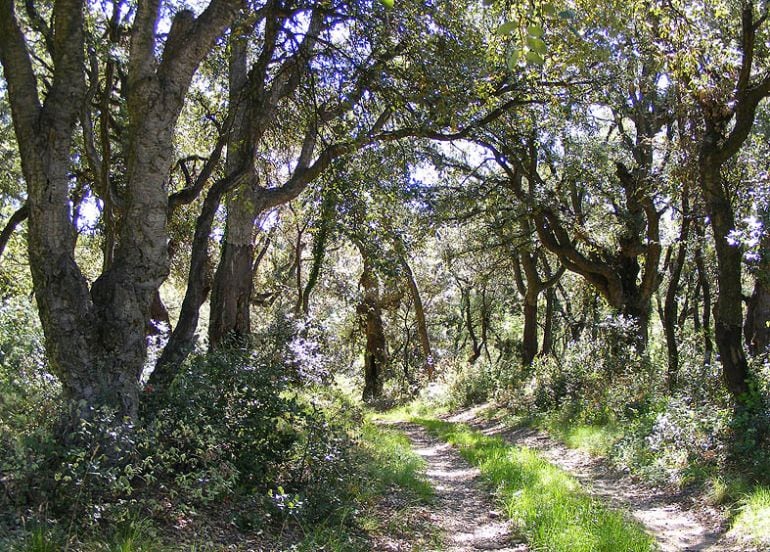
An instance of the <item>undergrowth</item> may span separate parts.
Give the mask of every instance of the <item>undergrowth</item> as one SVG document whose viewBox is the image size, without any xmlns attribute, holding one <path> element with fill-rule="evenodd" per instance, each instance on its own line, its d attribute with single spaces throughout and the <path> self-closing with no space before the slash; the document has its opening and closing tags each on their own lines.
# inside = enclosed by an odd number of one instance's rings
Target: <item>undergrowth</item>
<svg viewBox="0 0 770 552">
<path fill-rule="evenodd" d="M 145 388 L 145 409 L 136 424 L 117 417 L 107 409 L 92 410 L 90 417 L 66 426 L 67 410 L 59 387 L 42 360 L 40 331 L 30 310 L 15 306 L 0 310 L 0 530 L 0 550 L 24 552 L 48 551 L 125 552 L 180 550 L 367 550 L 371 547 L 362 524 L 366 509 L 374 508 L 378 497 L 391 487 L 412 489 L 415 502 L 427 500 L 431 492 L 419 475 L 421 467 L 398 434 L 363 424 L 364 413 L 356 403 L 329 385 L 323 359 L 307 334 L 297 341 L 296 330 L 284 322 L 268 329 L 257 346 L 192 355 L 166 395 L 155 398 L 155 389 Z"/>
<path fill-rule="evenodd" d="M 474 403 L 478 389 L 485 389 L 483 400 L 491 400 L 502 407 L 495 416 L 507 418 L 508 425 L 529 425 L 545 430 L 569 446 L 605 457 L 621 471 L 633 473 L 653 484 L 678 490 L 687 487 L 699 492 L 705 501 L 723 508 L 731 520 L 736 537 L 753 541 L 770 539 L 770 532 L 760 523 L 746 523 L 754 511 L 761 511 L 762 492 L 770 483 L 770 362 L 765 358 L 754 358 L 750 367 L 753 383 L 744 407 L 736 409 L 721 385 L 721 369 L 718 363 L 705 363 L 699 340 L 686 338 L 681 345 L 681 361 L 675 391 L 667 390 L 665 352 L 654 340 L 643 356 L 625 338 L 631 333 L 626 320 L 609 317 L 594 334 L 571 343 L 557 356 L 539 357 L 531 367 L 521 367 L 517 360 L 505 360 L 496 368 L 464 369 L 448 380 L 449 404 L 455 408 Z"/>
</svg>

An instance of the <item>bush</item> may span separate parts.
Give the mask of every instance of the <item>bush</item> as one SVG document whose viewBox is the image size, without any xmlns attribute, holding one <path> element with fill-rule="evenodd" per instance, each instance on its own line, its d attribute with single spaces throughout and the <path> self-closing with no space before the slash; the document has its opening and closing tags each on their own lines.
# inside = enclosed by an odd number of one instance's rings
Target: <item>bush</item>
<svg viewBox="0 0 770 552">
<path fill-rule="evenodd" d="M 20 516 L 29 504 L 40 504 L 40 484 L 35 472 L 49 470 L 51 466 L 51 454 L 54 448 L 53 437 L 55 433 L 54 423 L 61 410 L 59 385 L 47 370 L 44 354 L 42 330 L 32 302 L 24 298 L 13 298 L 4 301 L 0 306 L 0 533 L 3 527 L 14 527 L 19 524 Z"/>
<path fill-rule="evenodd" d="M 449 408 L 465 407 L 485 402 L 493 398 L 500 385 L 499 367 L 484 359 L 479 359 L 473 364 L 463 362 L 452 370 L 448 379 L 448 391 L 449 397 L 448 404 Z"/>
<path fill-rule="evenodd" d="M 289 516 L 299 519 L 317 519 L 334 514 L 351 495 L 347 471 L 355 468 L 349 458 L 352 443 L 349 433 L 353 409 L 340 398 L 321 392 L 325 374 L 321 352 L 308 332 L 300 339 L 287 340 L 287 335 L 268 333 L 257 354 L 245 349 L 191 356 L 167 393 L 157 398 L 148 386 L 145 397 L 148 407 L 136 427 L 105 409 L 95 410 L 62 433 L 66 407 L 44 365 L 33 364 L 31 369 L 13 369 L 3 364 L 0 428 L 3 448 L 0 455 L 0 534 L 24 533 L 23 527 L 42 527 L 36 534 L 97 535 L 135 520 L 152 519 L 161 527 L 183 527 L 198 517 L 236 524 L 243 529 L 258 529 L 271 520 Z M 28 357 L 9 351 L 26 350 L 34 359 L 43 354 L 26 335 L 14 343 L 12 334 L 0 336 L 16 348 L 0 344 L 5 359 Z M 316 399 L 310 400 L 304 390 L 312 384 Z"/>
<path fill-rule="evenodd" d="M 650 359 L 638 353 L 632 339 L 637 332 L 629 320 L 620 316 L 608 317 L 600 326 L 596 340 L 588 336 L 569 344 L 561 356 L 538 357 L 532 367 L 530 380 L 525 387 L 525 397 L 540 413 L 560 410 L 568 412 L 574 420 L 583 423 L 591 423 L 630 419 L 649 410 L 654 390 L 660 378 Z"/>
</svg>

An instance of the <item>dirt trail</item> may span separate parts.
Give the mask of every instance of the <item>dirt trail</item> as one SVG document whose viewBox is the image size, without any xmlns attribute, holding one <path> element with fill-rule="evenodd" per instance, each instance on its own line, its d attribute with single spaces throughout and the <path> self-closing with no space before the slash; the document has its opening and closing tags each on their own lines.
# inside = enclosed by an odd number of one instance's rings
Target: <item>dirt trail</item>
<svg viewBox="0 0 770 552">
<path fill-rule="evenodd" d="M 435 500 L 428 508 L 427 514 L 432 524 L 438 527 L 443 535 L 443 545 L 439 550 L 450 552 L 496 551 L 503 552 L 527 552 L 528 548 L 521 538 L 514 533 L 510 523 L 496 510 L 489 490 L 484 486 L 478 470 L 470 466 L 454 448 L 427 433 L 425 429 L 415 424 L 397 424 L 398 429 L 404 432 L 411 440 L 414 452 L 427 462 L 426 476 L 435 490 Z"/>
<path fill-rule="evenodd" d="M 486 435 L 499 436 L 518 446 L 525 446 L 539 451 L 546 459 L 575 476 L 589 493 L 599 498 L 613 507 L 626 511 L 643 524 L 655 539 L 663 552 L 748 552 L 754 549 L 739 545 L 727 536 L 724 517 L 712 508 L 695 506 L 693 498 L 685 495 L 672 495 L 667 491 L 649 487 L 614 469 L 601 460 L 581 451 L 568 448 L 541 432 L 528 428 L 511 429 L 499 420 L 487 420 L 480 418 L 479 414 L 486 406 L 465 410 L 446 419 L 451 422 L 465 423 L 483 431 Z"/>
</svg>

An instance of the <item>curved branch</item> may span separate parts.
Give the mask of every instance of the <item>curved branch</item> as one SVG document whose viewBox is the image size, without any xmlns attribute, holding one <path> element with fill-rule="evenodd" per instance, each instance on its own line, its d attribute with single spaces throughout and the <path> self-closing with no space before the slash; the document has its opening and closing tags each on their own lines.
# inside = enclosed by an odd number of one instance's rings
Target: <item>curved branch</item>
<svg viewBox="0 0 770 552">
<path fill-rule="evenodd" d="M 17 226 L 27 219 L 29 216 L 29 206 L 26 202 L 22 207 L 12 214 L 5 226 L 0 234 L 0 256 L 1 258 L 7 245 L 11 237 Z"/>
</svg>

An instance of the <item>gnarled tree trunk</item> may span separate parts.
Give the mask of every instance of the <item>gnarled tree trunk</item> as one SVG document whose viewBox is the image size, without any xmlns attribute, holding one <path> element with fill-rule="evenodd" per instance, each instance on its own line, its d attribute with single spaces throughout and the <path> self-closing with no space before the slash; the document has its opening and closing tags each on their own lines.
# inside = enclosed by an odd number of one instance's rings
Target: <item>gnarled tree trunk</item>
<svg viewBox="0 0 770 552">
<path fill-rule="evenodd" d="M 360 284 L 364 292 L 362 301 L 357 308 L 361 326 L 364 331 L 366 341 L 364 365 L 364 380 L 363 401 L 368 402 L 375 401 L 381 397 L 383 386 L 383 372 L 387 362 L 387 350 L 380 304 L 380 285 L 371 263 L 364 257 L 364 267 L 360 280 Z"/>
<path fill-rule="evenodd" d="M 55 1 L 51 56 L 54 62 L 53 83 L 41 105 L 27 45 L 17 21 L 12 0 L 0 2 L 0 50 L 28 192 L 29 206 L 29 257 L 48 357 L 67 394 L 84 417 L 95 407 L 107 406 L 132 419 L 138 414 L 139 379 L 146 353 L 146 331 L 153 297 L 168 273 L 166 218 L 168 198 L 165 188 L 172 164 L 175 126 L 195 69 L 234 15 L 228 0 L 214 0 L 198 18 L 184 9 L 174 17 L 160 60 L 156 57 L 155 25 L 159 17 L 159 2 L 148 0 L 138 4 L 132 31 L 125 102 L 128 115 L 125 206 L 113 260 L 90 289 L 74 258 L 75 230 L 69 203 L 69 168 L 74 126 L 85 99 L 83 1 L 73 0 Z"/>
<path fill-rule="evenodd" d="M 715 339 L 722 363 L 724 384 L 727 389 L 738 401 L 748 390 L 748 365 L 743 346 L 742 333 L 743 322 L 741 273 L 742 261 L 742 249 L 739 243 L 731 243 L 729 235 L 736 228 L 731 204 L 725 193 L 724 185 L 720 172 L 722 168 L 704 160 L 701 167 L 701 183 L 713 230 L 717 264 L 718 295 L 714 311 L 715 319 Z"/>
<path fill-rule="evenodd" d="M 248 336 L 250 329 L 250 302 L 252 290 L 255 221 L 262 208 L 253 166 L 255 145 L 252 141 L 250 119 L 253 115 L 247 104 L 248 98 L 246 93 L 248 81 L 247 46 L 244 37 L 236 37 L 231 42 L 231 52 L 229 65 L 230 103 L 234 119 L 232 130 L 228 138 L 226 170 L 230 175 L 244 169 L 251 177 L 230 194 L 227 203 L 227 217 L 221 255 L 212 286 L 209 331 L 209 347 L 215 349 L 224 341 L 230 339 L 239 340 Z"/>
</svg>

